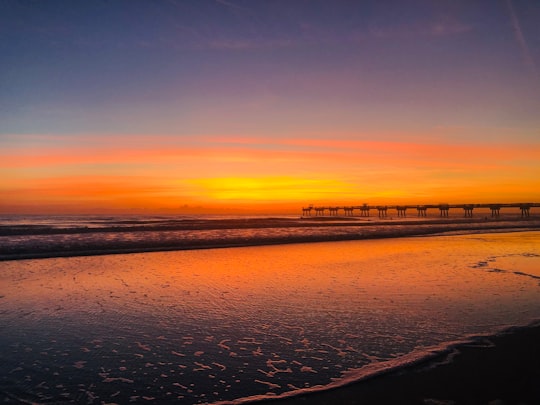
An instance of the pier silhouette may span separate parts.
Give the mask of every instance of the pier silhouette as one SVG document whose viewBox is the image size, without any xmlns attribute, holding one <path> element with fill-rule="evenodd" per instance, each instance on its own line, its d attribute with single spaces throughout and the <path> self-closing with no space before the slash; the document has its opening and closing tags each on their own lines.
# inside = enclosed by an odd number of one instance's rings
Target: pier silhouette
<svg viewBox="0 0 540 405">
<path fill-rule="evenodd" d="M 402 218 L 407 216 L 407 210 L 416 210 L 417 217 L 426 217 L 428 209 L 438 209 L 440 217 L 448 217 L 450 209 L 462 209 L 465 218 L 472 218 L 474 209 L 481 208 L 489 208 L 491 212 L 491 217 L 495 218 L 499 217 L 501 208 L 519 208 L 522 218 L 529 217 L 531 208 L 536 207 L 540 207 L 540 203 L 487 203 L 482 204 L 435 204 L 413 205 L 373 205 L 365 204 L 357 206 L 316 206 L 312 205 L 302 208 L 302 216 L 307 217 L 312 216 L 312 212 L 317 216 L 326 216 L 327 211 L 329 216 L 340 216 L 340 211 L 343 211 L 343 216 L 350 217 L 354 216 L 369 217 L 371 210 L 377 211 L 379 218 L 386 218 L 389 210 L 395 210 L 398 217 Z"/>
</svg>

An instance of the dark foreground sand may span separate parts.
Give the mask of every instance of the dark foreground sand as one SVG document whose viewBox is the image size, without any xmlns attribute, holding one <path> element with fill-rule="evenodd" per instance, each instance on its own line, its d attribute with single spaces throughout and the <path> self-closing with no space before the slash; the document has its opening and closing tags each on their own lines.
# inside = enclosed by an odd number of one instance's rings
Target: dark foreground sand
<svg viewBox="0 0 540 405">
<path fill-rule="evenodd" d="M 422 404 L 431 405 L 446 404 L 488 404 L 492 405 L 515 404 L 540 404 L 540 326 L 512 330 L 505 334 L 479 340 L 473 344 L 463 345 L 424 364 L 417 364 L 406 369 L 379 376 L 343 387 L 317 393 L 312 393 L 297 397 L 279 400 L 265 401 L 265 403 L 277 405 L 320 404 Z"/>
</svg>

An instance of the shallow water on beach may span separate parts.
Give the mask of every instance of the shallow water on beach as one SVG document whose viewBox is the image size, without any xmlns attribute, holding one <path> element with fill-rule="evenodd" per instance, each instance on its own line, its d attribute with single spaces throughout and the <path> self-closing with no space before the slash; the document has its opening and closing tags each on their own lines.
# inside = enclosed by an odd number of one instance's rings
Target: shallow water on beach
<svg viewBox="0 0 540 405">
<path fill-rule="evenodd" d="M 274 217 L 220 216 L 133 216 L 126 215 L 114 217 L 94 216 L 58 216 L 50 217 L 0 216 L 0 261 L 49 257 L 64 257 L 119 253 L 126 253 L 224 247 L 261 245 L 397 237 L 456 232 L 491 232 L 505 230 L 540 230 L 540 218 L 521 218 L 511 215 L 490 219 L 486 217 L 464 218 L 454 215 L 450 218 L 441 218 L 434 216 L 424 218 L 412 217 L 394 219 L 390 218 L 358 217 L 311 217 L 302 218 L 291 216 Z"/>
<path fill-rule="evenodd" d="M 431 347 L 476 334 L 491 334 L 511 325 L 522 325 L 540 317 L 540 232 L 505 233 L 355 241 L 136 254 L 0 262 L 0 394 L 8 404 L 20 401 L 89 403 L 170 402 L 187 404 L 237 400 L 241 398 L 273 395 L 331 384 L 353 375 L 360 378 L 364 367 L 385 361 L 392 365 L 411 352 L 427 352 Z"/>
</svg>

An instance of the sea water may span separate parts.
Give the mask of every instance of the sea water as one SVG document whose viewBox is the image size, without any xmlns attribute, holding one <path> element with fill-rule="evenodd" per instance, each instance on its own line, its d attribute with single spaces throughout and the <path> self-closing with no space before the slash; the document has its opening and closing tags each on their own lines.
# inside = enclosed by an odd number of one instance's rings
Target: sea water
<svg viewBox="0 0 540 405">
<path fill-rule="evenodd" d="M 427 218 L 409 217 L 405 218 L 349 217 L 310 217 L 302 218 L 295 216 L 265 217 L 259 216 L 157 216 L 123 215 L 111 216 L 0 216 L 0 261 L 27 258 L 71 256 L 131 252 L 157 251 L 230 246 L 241 246 L 339 240 L 349 240 L 453 232 L 492 231 L 506 229 L 540 229 L 540 218 L 521 218 L 510 214 L 500 218 L 491 218 L 480 216 L 473 218 L 463 218 L 455 215 L 450 218 L 441 218 L 434 216 Z"/>
<path fill-rule="evenodd" d="M 478 334 L 491 334 L 513 325 L 523 325 L 540 317 L 540 232 L 503 233 L 249 247 L 13 261 L 0 262 L 0 395 L 3 402 L 72 403 L 188 403 L 239 402 L 318 389 L 359 378 L 379 367 L 397 367 L 405 358 L 426 356 L 435 348 Z"/>
</svg>

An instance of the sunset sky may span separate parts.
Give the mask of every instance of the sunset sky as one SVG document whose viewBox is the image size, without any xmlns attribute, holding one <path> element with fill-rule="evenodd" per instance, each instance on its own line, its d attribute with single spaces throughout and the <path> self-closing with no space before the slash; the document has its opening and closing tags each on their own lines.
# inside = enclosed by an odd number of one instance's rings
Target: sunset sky
<svg viewBox="0 0 540 405">
<path fill-rule="evenodd" d="M 256 0 L 56 1 L 4 0 L 0 6 L 0 213 L 102 213 L 106 212 L 229 213 L 298 213 L 307 204 L 540 202 L 540 2 L 536 0 L 376 1 Z"/>
</svg>

